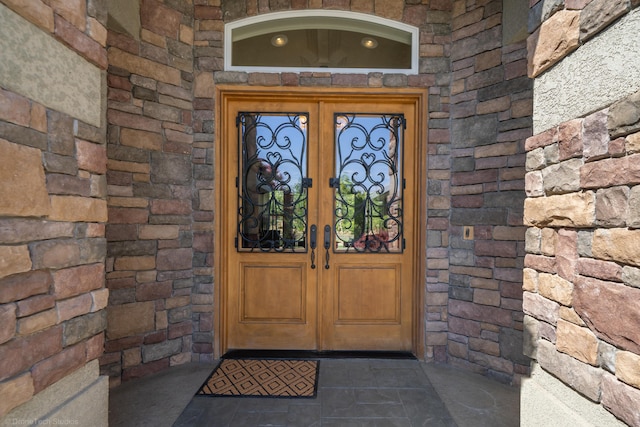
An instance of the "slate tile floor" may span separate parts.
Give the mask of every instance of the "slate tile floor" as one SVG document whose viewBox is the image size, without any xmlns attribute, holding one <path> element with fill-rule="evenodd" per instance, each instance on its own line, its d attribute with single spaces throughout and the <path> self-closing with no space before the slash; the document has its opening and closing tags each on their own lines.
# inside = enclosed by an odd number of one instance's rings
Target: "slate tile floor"
<svg viewBox="0 0 640 427">
<path fill-rule="evenodd" d="M 173 368 L 150 377 L 128 382 L 110 391 L 110 426 L 228 426 L 232 427 L 255 426 L 333 426 L 348 427 L 407 426 L 510 427 L 519 425 L 519 393 L 517 388 L 500 384 L 479 375 L 443 365 L 428 364 L 415 360 L 363 359 L 321 359 L 317 398 L 311 399 L 263 398 L 214 398 L 194 395 L 214 366 L 191 364 Z"/>
<path fill-rule="evenodd" d="M 320 368 L 317 399 L 217 398 L 195 397 L 175 423 L 175 427 L 190 426 L 335 426 L 456 426 L 454 421 L 422 370 L 419 363 L 411 360 L 345 359 L 322 359 L 320 363 Z"/>
</svg>

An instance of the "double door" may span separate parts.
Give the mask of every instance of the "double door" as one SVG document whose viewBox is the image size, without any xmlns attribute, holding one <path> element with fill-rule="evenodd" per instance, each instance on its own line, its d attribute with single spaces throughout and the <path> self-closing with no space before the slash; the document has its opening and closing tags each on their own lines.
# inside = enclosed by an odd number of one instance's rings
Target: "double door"
<svg viewBox="0 0 640 427">
<path fill-rule="evenodd" d="M 221 265 L 223 350 L 244 349 L 361 350 L 409 351 L 413 348 L 417 213 L 415 201 L 416 106 L 414 102 L 387 96 L 353 97 L 286 97 L 279 95 L 260 94 L 226 99 L 224 107 L 223 157 L 219 176 L 225 183 L 218 217 L 223 223 L 220 240 L 224 253 Z"/>
</svg>

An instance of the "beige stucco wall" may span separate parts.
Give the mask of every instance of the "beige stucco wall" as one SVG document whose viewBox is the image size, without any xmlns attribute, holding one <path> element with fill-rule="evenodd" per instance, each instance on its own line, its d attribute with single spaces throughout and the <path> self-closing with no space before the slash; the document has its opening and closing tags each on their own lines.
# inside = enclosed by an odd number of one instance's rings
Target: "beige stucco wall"
<svg viewBox="0 0 640 427">
<path fill-rule="evenodd" d="M 558 426 L 589 427 L 600 427 L 605 426 L 612 427 L 626 425 L 618 420 L 601 406 L 588 400 L 542 369 L 537 364 L 533 363 L 531 377 L 522 381 L 521 390 L 521 427 Z"/>
<path fill-rule="evenodd" d="M 13 410 L 0 420 L 1 426 L 29 425 L 58 425 L 108 427 L 108 378 L 104 376 L 99 376 L 99 366 L 98 361 L 94 360 L 77 371 L 57 382 L 42 392 L 38 394 L 31 400 Z"/>
<path fill-rule="evenodd" d="M 76 117 L 99 128 L 102 117 L 101 101 L 103 88 L 102 81 L 102 71 L 11 10 L 0 3 L 0 85 L 46 106 Z"/>
<path fill-rule="evenodd" d="M 584 44 L 547 72 L 537 77 L 534 84 L 534 135 L 572 118 L 585 116 L 635 92 L 640 89 L 640 13 L 640 9 L 636 8 L 606 30 Z"/>
</svg>

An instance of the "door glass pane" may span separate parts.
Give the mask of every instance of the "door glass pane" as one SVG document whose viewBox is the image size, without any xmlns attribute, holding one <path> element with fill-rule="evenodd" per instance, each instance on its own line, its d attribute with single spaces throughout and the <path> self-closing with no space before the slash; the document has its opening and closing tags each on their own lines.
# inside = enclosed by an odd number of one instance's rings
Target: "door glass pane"
<svg viewBox="0 0 640 427">
<path fill-rule="evenodd" d="M 331 183 L 334 188 L 334 222 L 335 238 L 334 251 L 347 252 L 403 252 L 402 199 L 403 184 L 402 171 L 402 146 L 404 119 L 403 115 L 349 114 L 335 114 L 334 119 L 335 126 L 336 162 L 335 177 Z"/>
<path fill-rule="evenodd" d="M 307 178 L 307 129 L 308 115 L 293 113 L 240 113 L 238 117 L 240 158 L 238 192 L 239 199 L 238 216 L 238 242 L 237 247 L 239 251 L 290 252 L 306 252 L 306 245 L 308 202 L 307 189 L 311 182 Z"/>
<path fill-rule="evenodd" d="M 311 29 L 307 29 L 272 32 L 233 42 L 232 58 L 234 66 L 285 67 L 303 68 L 326 68 L 411 69 L 411 45 L 404 40 L 399 41 L 365 33 L 345 30 L 323 29 Z"/>
<path fill-rule="evenodd" d="M 282 72 L 284 67 L 290 71 L 347 72 L 374 71 L 419 73 L 419 28 L 369 14 L 332 10 L 292 10 L 277 13 L 253 16 L 225 24 L 225 70 Z"/>
</svg>

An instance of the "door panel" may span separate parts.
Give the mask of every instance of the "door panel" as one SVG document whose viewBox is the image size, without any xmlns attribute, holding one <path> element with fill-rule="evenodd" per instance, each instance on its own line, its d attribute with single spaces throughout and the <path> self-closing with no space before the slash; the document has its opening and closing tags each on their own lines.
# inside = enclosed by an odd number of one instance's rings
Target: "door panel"
<svg viewBox="0 0 640 427">
<path fill-rule="evenodd" d="M 323 156 L 323 182 L 334 178 L 333 186 L 321 188 L 320 200 L 332 200 L 321 205 L 320 217 L 333 228 L 329 269 L 324 271 L 321 281 L 322 303 L 320 311 L 322 319 L 321 348 L 333 350 L 412 350 L 412 297 L 414 264 L 413 247 L 405 237 L 414 226 L 414 216 L 404 212 L 412 212 L 415 207 L 411 197 L 405 197 L 404 182 L 412 182 L 414 167 L 412 163 L 403 161 L 403 157 L 412 158 L 412 145 L 416 140 L 411 127 L 404 128 L 404 120 L 415 120 L 414 105 L 384 102 L 344 102 L 323 104 L 322 115 L 331 124 L 321 128 L 323 141 L 331 141 L 332 154 Z"/>
<path fill-rule="evenodd" d="M 226 110 L 225 125 L 237 133 L 236 147 L 226 151 L 224 178 L 229 182 L 236 182 L 238 187 L 223 194 L 226 243 L 235 245 L 225 250 L 225 349 L 393 350 L 408 351 L 413 349 L 414 313 L 413 300 L 415 269 L 415 188 L 405 188 L 404 182 L 414 182 L 415 162 L 402 161 L 415 155 L 416 126 L 404 126 L 407 120 L 416 121 L 415 103 L 380 96 L 366 97 L 356 102 L 346 97 L 329 101 L 319 96 L 303 100 L 265 96 L 234 100 Z M 311 235 L 312 226 L 318 230 L 314 240 Z"/>
<path fill-rule="evenodd" d="M 255 264 L 244 265 L 241 281 L 242 289 L 242 295 L 240 311 L 240 321 L 244 323 L 252 322 L 277 323 L 306 323 L 306 293 L 304 264 L 285 266 L 275 266 Z"/>
<path fill-rule="evenodd" d="M 334 299 L 334 310 L 335 324 L 400 324 L 400 278 L 397 273 L 401 270 L 399 265 L 378 265 L 374 267 L 367 265 L 342 265 L 337 268 L 337 290 Z"/>
<path fill-rule="evenodd" d="M 305 179 L 317 173 L 317 150 L 309 150 L 309 140 L 318 141 L 317 135 L 311 136 L 306 123 L 310 116 L 317 116 L 317 106 L 297 102 L 276 102 L 266 99 L 258 103 L 252 99 L 232 103 L 225 123 L 235 131 L 227 133 L 236 139 L 228 142 L 235 148 L 228 150 L 226 181 L 238 183 L 232 192 L 228 190 L 224 205 L 226 234 L 235 247 L 228 251 L 227 267 L 226 341 L 229 349 L 317 349 L 317 275 L 312 270 L 308 238 L 309 221 L 316 215 L 309 210 L 310 198 L 317 197 Z"/>
</svg>

